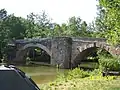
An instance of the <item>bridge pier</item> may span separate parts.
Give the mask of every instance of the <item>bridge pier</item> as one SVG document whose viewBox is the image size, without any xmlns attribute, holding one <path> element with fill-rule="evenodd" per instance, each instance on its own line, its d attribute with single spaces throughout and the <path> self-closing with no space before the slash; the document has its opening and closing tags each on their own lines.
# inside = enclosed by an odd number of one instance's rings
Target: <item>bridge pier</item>
<svg viewBox="0 0 120 90">
<path fill-rule="evenodd" d="M 72 39 L 68 37 L 56 37 L 52 39 L 52 43 L 51 50 L 52 50 L 51 63 L 52 65 L 57 66 L 60 68 L 70 68 L 71 55 L 72 47 Z"/>
<path fill-rule="evenodd" d="M 25 64 L 26 62 L 26 57 L 25 57 L 27 53 L 27 50 L 22 50 L 24 51 L 18 51 L 16 54 L 16 56 L 13 60 L 14 63 L 19 64 Z"/>
</svg>

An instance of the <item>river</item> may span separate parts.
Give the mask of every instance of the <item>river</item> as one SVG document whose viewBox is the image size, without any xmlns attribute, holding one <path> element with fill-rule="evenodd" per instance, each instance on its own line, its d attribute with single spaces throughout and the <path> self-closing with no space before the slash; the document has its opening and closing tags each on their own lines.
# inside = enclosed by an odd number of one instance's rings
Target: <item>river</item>
<svg viewBox="0 0 120 90">
<path fill-rule="evenodd" d="M 25 72 L 27 75 L 31 77 L 36 84 L 42 84 L 50 82 L 56 79 L 58 71 L 59 73 L 63 73 L 67 70 L 63 69 L 58 69 L 53 67 L 47 66 L 18 66 L 18 68 Z"/>
<path fill-rule="evenodd" d="M 63 73 L 69 70 L 65 69 L 60 69 L 53 67 L 49 66 L 45 66 L 37 65 L 39 66 L 33 65 L 35 66 L 16 66 L 23 71 L 29 76 L 31 77 L 36 84 L 42 84 L 50 82 L 55 80 L 57 76 L 58 73 Z M 96 63 L 95 65 L 91 65 L 95 63 L 89 64 L 91 63 L 84 63 L 86 64 L 82 63 L 81 63 L 80 67 L 84 67 L 84 69 L 87 65 L 87 69 L 89 67 L 90 68 L 94 68 L 90 66 L 96 66 Z"/>
</svg>

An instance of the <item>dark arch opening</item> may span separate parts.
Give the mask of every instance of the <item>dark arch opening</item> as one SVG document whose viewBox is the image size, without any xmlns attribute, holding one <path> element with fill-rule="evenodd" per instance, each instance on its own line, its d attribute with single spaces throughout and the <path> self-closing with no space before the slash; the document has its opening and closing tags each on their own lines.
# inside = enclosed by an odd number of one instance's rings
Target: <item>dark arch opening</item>
<svg viewBox="0 0 120 90">
<path fill-rule="evenodd" d="M 37 64 L 50 64 L 50 55 L 44 50 L 38 47 L 27 47 L 29 48 L 25 48 L 27 49 L 26 60 L 29 61 L 30 59 L 30 62 L 35 63 L 37 62 Z M 28 58 L 29 58 L 29 59 L 28 60 Z"/>
<path fill-rule="evenodd" d="M 109 52 L 104 49 L 96 47 L 91 47 L 89 48 L 88 48 L 84 50 L 81 52 L 80 53 L 78 49 L 78 53 L 79 52 L 75 59 L 74 59 L 72 67 L 73 68 L 79 67 L 85 70 L 95 70 L 93 69 L 98 68 L 99 64 L 98 62 L 99 56 L 97 55 L 102 54 L 104 54 L 108 56 L 112 57 L 112 56 Z M 100 51 L 100 53 L 98 54 L 98 51 Z"/>
</svg>

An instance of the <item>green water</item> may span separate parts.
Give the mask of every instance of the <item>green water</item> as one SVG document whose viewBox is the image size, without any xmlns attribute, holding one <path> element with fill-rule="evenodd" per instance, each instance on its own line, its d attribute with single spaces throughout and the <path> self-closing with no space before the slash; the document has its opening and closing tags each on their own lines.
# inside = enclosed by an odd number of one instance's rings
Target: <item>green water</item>
<svg viewBox="0 0 120 90">
<path fill-rule="evenodd" d="M 47 66 L 18 66 L 18 68 L 25 72 L 25 73 L 33 79 L 33 82 L 34 80 L 36 84 L 42 84 L 47 83 L 53 81 L 57 78 L 57 74 L 60 73 L 64 73 L 69 70 L 63 69 L 58 69 L 53 67 Z M 95 63 L 89 64 L 91 63 L 84 63 L 86 64 L 83 63 L 79 66 L 82 67 L 89 67 L 90 69 L 91 66 L 95 66 L 93 65 L 91 65 Z M 96 64 L 94 65 L 96 66 Z"/>
<path fill-rule="evenodd" d="M 59 70 L 56 68 L 45 66 L 28 66 L 30 67 L 24 66 L 19 66 L 18 68 L 25 72 L 25 73 L 33 79 L 33 82 L 34 80 L 36 84 L 42 84 L 50 82 L 56 79 L 58 71 L 60 73 L 63 73 L 67 70 L 63 69 L 59 69 Z"/>
</svg>

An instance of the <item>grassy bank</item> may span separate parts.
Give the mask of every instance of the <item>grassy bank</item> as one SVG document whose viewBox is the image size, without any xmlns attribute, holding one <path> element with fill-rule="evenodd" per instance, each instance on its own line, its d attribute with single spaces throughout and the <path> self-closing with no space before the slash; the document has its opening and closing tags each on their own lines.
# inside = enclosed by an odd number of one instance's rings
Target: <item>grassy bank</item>
<svg viewBox="0 0 120 90">
<path fill-rule="evenodd" d="M 111 76 L 103 77 L 100 72 L 99 70 L 95 70 L 91 72 L 87 71 L 79 70 L 81 69 L 77 68 L 76 69 L 68 71 L 66 74 L 62 75 L 58 75 L 58 78 L 53 82 L 45 84 L 44 84 L 38 86 L 42 89 L 40 90 L 120 90 L 120 78 L 116 76 Z"/>
<path fill-rule="evenodd" d="M 96 79 L 92 80 L 92 79 L 85 78 L 83 79 L 74 79 L 66 81 L 62 81 L 62 80 L 59 82 L 57 82 L 49 84 L 40 85 L 41 90 L 120 90 L 120 79 L 112 80 L 114 79 L 109 80 L 104 78 Z"/>
</svg>

